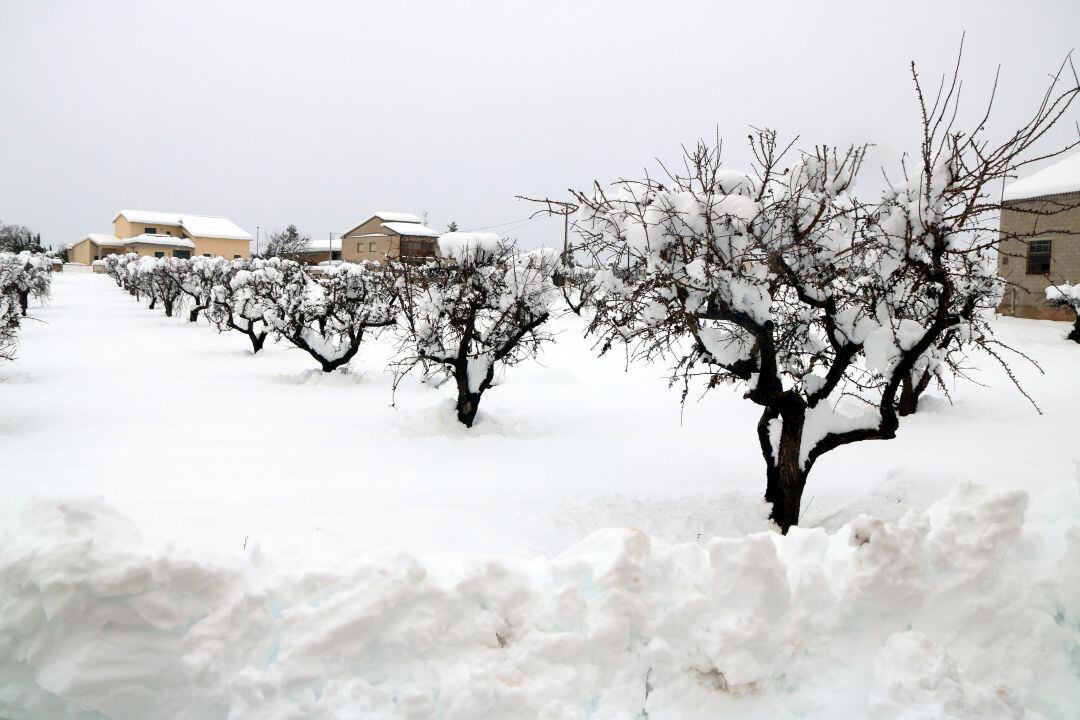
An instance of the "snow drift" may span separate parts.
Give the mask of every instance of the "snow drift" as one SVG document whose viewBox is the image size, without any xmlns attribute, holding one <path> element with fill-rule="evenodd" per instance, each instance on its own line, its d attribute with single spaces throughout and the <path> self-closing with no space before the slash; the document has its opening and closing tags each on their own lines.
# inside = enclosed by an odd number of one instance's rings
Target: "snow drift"
<svg viewBox="0 0 1080 720">
<path fill-rule="evenodd" d="M 26 511 L 23 532 L 0 543 L 0 716 L 14 718 L 450 718 L 972 718 L 1067 718 L 1080 706 L 1080 528 L 1026 520 L 1027 494 L 966 484 L 929 508 L 889 522 L 863 515 L 831 535 L 819 529 L 670 545 L 631 528 L 598 531 L 554 558 L 531 561 L 457 556 L 420 558 L 392 550 L 308 558 L 305 570 L 279 566 L 256 546 L 226 557 L 147 545 L 133 523 L 96 497 L 41 500 Z M 1062 492 L 1061 517 L 1080 517 L 1080 498 L 1074 486 Z"/>
</svg>

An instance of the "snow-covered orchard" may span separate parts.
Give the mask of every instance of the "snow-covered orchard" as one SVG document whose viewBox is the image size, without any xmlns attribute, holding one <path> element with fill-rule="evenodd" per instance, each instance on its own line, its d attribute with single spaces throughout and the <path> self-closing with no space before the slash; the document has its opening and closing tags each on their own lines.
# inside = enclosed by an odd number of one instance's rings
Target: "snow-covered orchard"
<svg viewBox="0 0 1080 720">
<path fill-rule="evenodd" d="M 724 166 L 719 143 L 690 150 L 684 172 L 577 192 L 576 251 L 525 250 L 498 235 L 454 232 L 440 238 L 440 261 L 304 266 L 291 260 L 109 256 L 96 272 L 52 274 L 31 256 L 0 260 L 0 318 L 19 354 L 0 365 L 0 717 L 93 719 L 510 718 L 809 718 L 1066 720 L 1080 703 L 1080 346 L 1067 340 L 1069 323 L 998 318 L 993 194 L 1080 91 L 1072 77 L 1002 146 L 953 128 L 954 92 L 924 101 L 923 145 L 898 182 L 876 196 L 854 193 L 866 148 L 790 150 L 769 130 L 751 136 L 757 166 L 737 173 Z M 1061 285 L 1046 295 L 1052 303 L 1072 304 L 1075 288 Z"/>
</svg>

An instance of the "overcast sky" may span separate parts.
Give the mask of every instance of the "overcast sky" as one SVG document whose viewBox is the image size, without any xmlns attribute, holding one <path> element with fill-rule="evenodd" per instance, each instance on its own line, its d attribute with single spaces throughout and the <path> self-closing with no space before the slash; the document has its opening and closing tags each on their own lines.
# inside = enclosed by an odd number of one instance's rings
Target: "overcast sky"
<svg viewBox="0 0 1080 720">
<path fill-rule="evenodd" d="M 561 243 L 561 224 L 548 220 L 517 227 L 530 211 L 514 194 L 566 195 L 566 188 L 638 174 L 656 158 L 677 162 L 681 144 L 721 132 L 730 166 L 743 166 L 748 126 L 769 126 L 802 138 L 801 145 L 874 141 L 873 165 L 895 167 L 900 152 L 913 146 L 918 125 L 907 62 L 916 59 L 924 76 L 933 78 L 950 69 L 963 31 L 967 32 L 963 70 L 968 108 L 981 107 L 998 64 L 1003 65 L 996 126 L 1009 129 L 1030 112 L 1048 76 L 1080 39 L 1080 2 L 725 2 L 287 2 L 67 2 L 0 0 L 0 221 L 28 225 L 55 247 L 89 232 L 111 231 L 110 220 L 122 208 L 226 215 L 251 232 L 293 223 L 316 238 L 345 231 L 378 209 L 429 213 L 429 225 L 442 229 L 452 219 L 463 229 L 500 225 L 529 245 Z M 1077 133 L 1072 125 L 1059 130 L 1057 142 Z"/>
</svg>

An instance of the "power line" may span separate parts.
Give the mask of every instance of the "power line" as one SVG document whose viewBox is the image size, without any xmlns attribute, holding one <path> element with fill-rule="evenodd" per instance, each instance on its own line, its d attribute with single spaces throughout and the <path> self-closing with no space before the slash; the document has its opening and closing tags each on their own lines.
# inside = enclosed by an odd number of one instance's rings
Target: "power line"
<svg viewBox="0 0 1080 720">
<path fill-rule="evenodd" d="M 479 227 L 461 231 L 464 232 L 471 232 L 497 228 L 524 222 L 531 219 L 531 217 L 527 217 L 519 219 L 489 226 Z"/>
</svg>

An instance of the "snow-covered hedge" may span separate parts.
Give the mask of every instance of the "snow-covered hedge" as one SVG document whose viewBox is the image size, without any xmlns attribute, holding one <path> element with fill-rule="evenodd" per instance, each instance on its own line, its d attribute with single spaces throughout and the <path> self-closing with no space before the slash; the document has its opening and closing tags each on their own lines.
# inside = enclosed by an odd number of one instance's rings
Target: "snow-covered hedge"
<svg viewBox="0 0 1080 720">
<path fill-rule="evenodd" d="M 1080 283 L 1074 285 L 1064 284 L 1049 287 L 1045 290 L 1047 306 L 1070 309 L 1075 314 L 1074 325 L 1067 338 L 1080 344 Z"/>
</svg>

